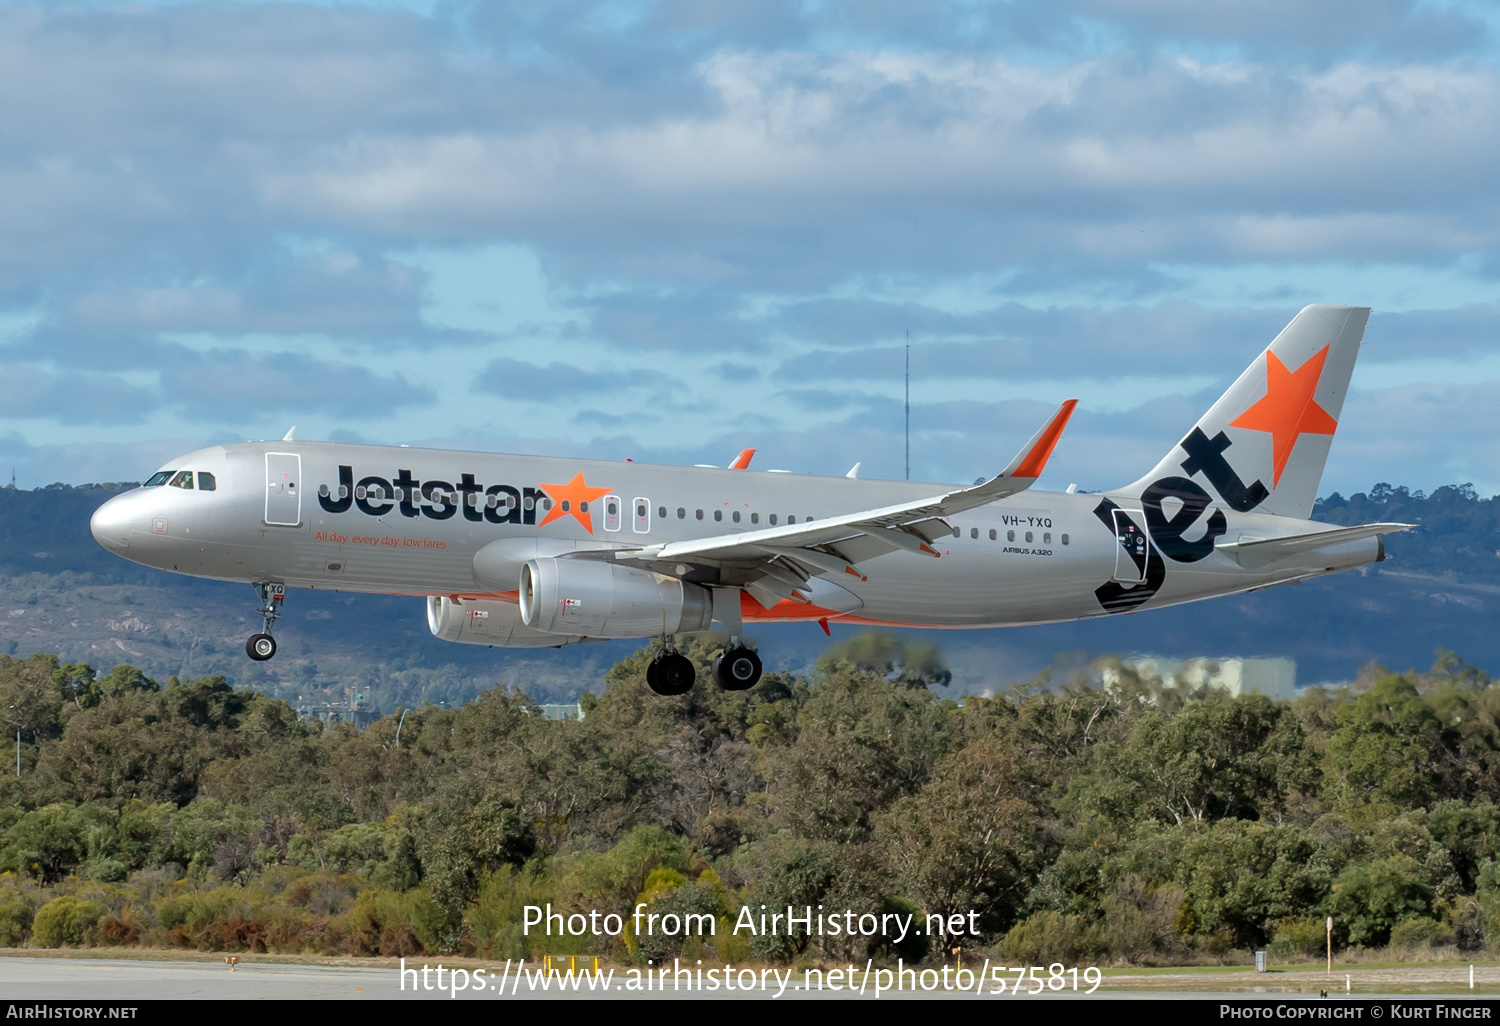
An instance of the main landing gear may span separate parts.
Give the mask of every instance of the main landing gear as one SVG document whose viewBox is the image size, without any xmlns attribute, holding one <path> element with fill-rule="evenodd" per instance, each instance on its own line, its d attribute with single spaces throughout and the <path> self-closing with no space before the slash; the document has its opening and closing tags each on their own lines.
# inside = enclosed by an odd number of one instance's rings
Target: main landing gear
<svg viewBox="0 0 1500 1026">
<path fill-rule="evenodd" d="M 696 672 L 691 660 L 677 651 L 673 638 L 663 639 L 663 648 L 647 667 L 646 676 L 648 685 L 654 693 L 664 696 L 679 696 L 688 693 L 694 687 Z M 727 691 L 743 691 L 754 687 L 762 673 L 762 663 L 757 654 L 740 643 L 738 638 L 733 638 L 730 645 L 715 657 L 712 666 L 712 675 L 716 684 Z"/>
<path fill-rule="evenodd" d="M 255 587 L 260 597 L 260 606 L 259 611 L 263 618 L 263 631 L 252 635 L 247 641 L 245 647 L 247 655 L 254 661 L 265 661 L 270 659 L 276 654 L 277 644 L 271 632 L 276 621 L 279 617 L 280 608 L 284 600 L 284 586 L 280 584 L 258 583 Z"/>
<path fill-rule="evenodd" d="M 688 693 L 695 683 L 696 671 L 691 661 L 676 650 L 674 639 L 669 637 L 664 640 L 663 648 L 648 666 L 646 674 L 648 686 L 658 695 L 669 696 L 678 696 Z"/>
<path fill-rule="evenodd" d="M 715 657 L 712 666 L 712 674 L 715 681 L 721 688 L 730 691 L 743 691 L 754 687 L 762 673 L 762 662 L 754 651 L 744 646 L 735 638 L 728 647 Z"/>
</svg>

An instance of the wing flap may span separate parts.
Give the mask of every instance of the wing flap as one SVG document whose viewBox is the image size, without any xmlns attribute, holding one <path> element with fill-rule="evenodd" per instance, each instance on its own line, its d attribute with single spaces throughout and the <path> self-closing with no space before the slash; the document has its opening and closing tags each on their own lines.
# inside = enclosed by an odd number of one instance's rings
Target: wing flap
<svg viewBox="0 0 1500 1026">
<path fill-rule="evenodd" d="M 1028 489 L 1043 470 L 1077 404 L 1077 399 L 1066 400 L 1002 472 L 977 486 L 911 502 L 800 524 L 668 544 L 642 551 L 642 557 L 663 560 L 690 560 L 696 557 L 717 561 L 758 560 L 774 554 L 776 549 L 834 545 L 849 562 L 857 562 L 841 544 L 860 534 L 883 543 L 882 552 L 902 550 L 937 556 L 930 544 L 951 530 L 941 519 L 988 504 Z"/>
</svg>

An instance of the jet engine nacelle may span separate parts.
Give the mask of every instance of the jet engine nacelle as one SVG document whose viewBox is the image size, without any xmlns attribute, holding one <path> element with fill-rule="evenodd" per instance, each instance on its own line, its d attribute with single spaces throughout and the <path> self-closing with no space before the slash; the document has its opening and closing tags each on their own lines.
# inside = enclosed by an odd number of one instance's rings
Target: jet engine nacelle
<svg viewBox="0 0 1500 1026">
<path fill-rule="evenodd" d="M 569 636 L 533 630 L 521 623 L 520 611 L 515 603 L 492 600 L 453 599 L 446 596 L 429 596 L 427 602 L 427 617 L 431 633 L 441 640 L 465 644 L 476 644 L 494 647 L 555 647 L 594 639 L 581 636 Z"/>
<path fill-rule="evenodd" d="M 648 571 L 597 560 L 542 557 L 527 562 L 522 568 L 519 587 L 519 603 L 522 622 L 532 630 L 610 638 L 636 638 L 708 630 L 712 620 L 712 597 L 707 588 Z"/>
</svg>

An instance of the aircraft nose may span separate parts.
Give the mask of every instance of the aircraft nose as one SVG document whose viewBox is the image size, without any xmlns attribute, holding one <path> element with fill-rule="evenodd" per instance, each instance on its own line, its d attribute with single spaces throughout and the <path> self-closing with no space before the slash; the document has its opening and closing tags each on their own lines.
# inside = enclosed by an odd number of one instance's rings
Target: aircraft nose
<svg viewBox="0 0 1500 1026">
<path fill-rule="evenodd" d="M 127 496 L 117 496 L 107 501 L 96 510 L 90 519 L 90 530 L 97 541 L 108 550 L 122 555 L 128 548 L 132 524 L 132 505 Z"/>
</svg>

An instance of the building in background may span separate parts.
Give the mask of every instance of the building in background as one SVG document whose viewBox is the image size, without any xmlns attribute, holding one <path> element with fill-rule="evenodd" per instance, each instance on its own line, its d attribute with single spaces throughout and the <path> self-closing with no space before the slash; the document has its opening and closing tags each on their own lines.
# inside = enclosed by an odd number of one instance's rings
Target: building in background
<svg viewBox="0 0 1500 1026">
<path fill-rule="evenodd" d="M 319 702 L 304 701 L 299 695 L 298 701 L 292 704 L 298 719 L 319 719 L 327 730 L 338 723 L 348 723 L 361 731 L 383 716 L 369 700 L 367 692 L 361 689 L 349 689 L 345 688 L 345 701 Z"/>
<path fill-rule="evenodd" d="M 1261 694 L 1273 699 L 1292 700 L 1296 698 L 1296 662 L 1286 657 L 1253 658 L 1239 657 L 1196 657 L 1177 659 L 1151 655 L 1134 654 L 1120 661 L 1122 668 L 1135 672 L 1142 680 L 1158 679 L 1166 687 L 1193 689 L 1208 687 L 1224 690 L 1235 696 L 1250 693 Z M 1105 681 L 1111 684 L 1110 673 L 1106 670 Z"/>
</svg>

